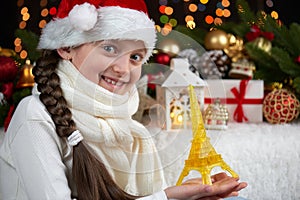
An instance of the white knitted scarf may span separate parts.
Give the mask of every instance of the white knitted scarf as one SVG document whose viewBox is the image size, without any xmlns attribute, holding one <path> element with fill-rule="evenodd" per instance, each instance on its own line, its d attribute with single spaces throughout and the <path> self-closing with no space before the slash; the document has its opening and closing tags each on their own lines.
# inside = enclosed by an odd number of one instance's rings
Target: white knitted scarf
<svg viewBox="0 0 300 200">
<path fill-rule="evenodd" d="M 162 189 L 165 183 L 161 163 L 150 133 L 144 126 L 130 117 L 137 111 L 139 99 L 137 90 L 134 86 L 131 91 L 124 95 L 115 94 L 99 86 L 88 80 L 75 68 L 71 62 L 64 60 L 59 63 L 58 72 L 60 79 L 63 92 L 71 111 L 77 127 L 81 132 L 84 138 L 84 142 L 89 145 L 104 163 L 119 186 L 129 193 L 136 195 L 147 195 Z"/>
</svg>

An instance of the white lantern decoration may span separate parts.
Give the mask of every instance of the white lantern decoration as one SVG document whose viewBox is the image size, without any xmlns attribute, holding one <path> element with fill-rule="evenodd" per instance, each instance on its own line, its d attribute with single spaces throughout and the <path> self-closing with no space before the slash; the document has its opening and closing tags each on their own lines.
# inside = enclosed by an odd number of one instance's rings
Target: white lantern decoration
<svg viewBox="0 0 300 200">
<path fill-rule="evenodd" d="M 190 111 L 189 99 L 188 86 L 193 84 L 194 89 L 199 101 L 201 112 L 203 112 L 204 106 L 204 89 L 205 83 L 198 75 L 194 73 L 189 69 L 190 65 L 187 58 L 173 58 L 170 63 L 170 70 L 166 72 L 162 78 L 155 80 L 156 86 L 156 98 L 158 103 L 164 107 L 165 111 L 165 115 L 159 115 L 158 114 L 158 120 L 165 123 L 164 129 L 168 130 L 179 129 L 186 129 L 191 128 Z M 165 117 L 165 119 L 159 119 L 161 116 Z"/>
</svg>

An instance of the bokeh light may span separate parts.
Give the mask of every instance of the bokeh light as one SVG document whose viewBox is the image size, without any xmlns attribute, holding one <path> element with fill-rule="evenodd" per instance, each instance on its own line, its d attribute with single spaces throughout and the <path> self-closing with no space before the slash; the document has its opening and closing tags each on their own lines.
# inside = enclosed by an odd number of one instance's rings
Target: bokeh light
<svg viewBox="0 0 300 200">
<path fill-rule="evenodd" d="M 270 15 L 275 19 L 278 19 L 279 16 L 277 12 L 276 11 L 272 11 Z"/>
<path fill-rule="evenodd" d="M 165 14 L 170 15 L 174 14 L 173 13 L 173 8 L 168 6 L 168 7 L 165 8 Z"/>
<path fill-rule="evenodd" d="M 205 22 L 208 24 L 212 24 L 214 22 L 214 18 L 210 15 L 207 15 L 205 18 Z"/>
<path fill-rule="evenodd" d="M 55 7 L 51 7 L 49 11 L 50 15 L 54 16 L 55 14 L 56 16 L 57 10 Z"/>
<path fill-rule="evenodd" d="M 194 12 L 196 12 L 198 8 L 196 4 L 190 4 L 189 7 L 189 11 Z"/>
<path fill-rule="evenodd" d="M 164 24 L 168 22 L 169 20 L 168 16 L 164 15 L 163 14 L 160 18 L 160 22 Z"/>
<path fill-rule="evenodd" d="M 165 5 L 161 5 L 159 8 L 159 12 L 162 14 L 165 14 L 165 10 L 166 6 Z"/>
</svg>

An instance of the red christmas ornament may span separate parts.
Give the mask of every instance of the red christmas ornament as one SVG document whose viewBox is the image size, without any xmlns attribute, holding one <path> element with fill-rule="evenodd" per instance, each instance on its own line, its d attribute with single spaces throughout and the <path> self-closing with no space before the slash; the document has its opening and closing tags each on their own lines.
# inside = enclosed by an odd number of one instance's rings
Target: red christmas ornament
<svg viewBox="0 0 300 200">
<path fill-rule="evenodd" d="M 285 89 L 280 89 L 278 90 L 274 90 L 266 95 L 263 102 L 263 113 L 265 118 L 269 123 L 276 124 L 288 123 L 295 119 L 299 116 L 300 103 L 299 101 L 293 93 Z"/>
<path fill-rule="evenodd" d="M 13 81 L 16 77 L 18 72 L 18 68 L 16 64 L 16 63 L 13 58 L 4 56 L 0 56 L 0 82 L 9 82 Z"/>
<path fill-rule="evenodd" d="M 1 56 L 0 57 L 0 75 L 1 91 L 4 95 L 6 99 L 10 99 L 13 93 L 13 86 L 14 88 L 13 82 L 16 77 L 18 73 L 18 69 L 15 61 L 11 57 Z"/>
<path fill-rule="evenodd" d="M 300 64 L 300 54 L 299 56 L 295 58 L 295 62 L 298 64 Z"/>
<path fill-rule="evenodd" d="M 156 55 L 155 58 L 155 62 L 161 64 L 165 65 L 169 65 L 170 63 L 171 58 L 169 54 L 165 53 L 160 53 Z"/>
<path fill-rule="evenodd" d="M 269 40 L 270 41 L 272 41 L 274 38 L 274 33 L 270 32 L 264 32 L 260 30 L 259 26 L 255 25 L 253 25 L 252 27 L 251 25 L 250 32 L 247 33 L 246 36 L 245 36 L 248 41 L 252 41 L 257 38 L 259 37 L 263 37 Z"/>
</svg>

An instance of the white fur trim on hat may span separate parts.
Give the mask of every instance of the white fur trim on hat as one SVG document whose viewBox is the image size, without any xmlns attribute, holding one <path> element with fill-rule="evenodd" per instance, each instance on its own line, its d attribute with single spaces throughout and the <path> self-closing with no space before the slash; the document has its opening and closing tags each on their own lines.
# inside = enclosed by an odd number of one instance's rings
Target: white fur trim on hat
<svg viewBox="0 0 300 200">
<path fill-rule="evenodd" d="M 145 61 L 151 56 L 153 48 L 155 47 L 156 39 L 155 23 L 150 19 L 146 13 L 132 9 L 126 8 L 122 8 L 118 6 L 107 6 L 96 9 L 97 13 L 97 20 L 93 24 L 94 14 L 93 8 L 85 5 L 89 3 L 74 6 L 75 12 L 73 9 L 66 18 L 56 18 L 49 22 L 42 31 L 41 37 L 38 45 L 38 49 L 47 49 L 52 50 L 64 47 L 73 47 L 81 44 L 95 41 L 116 39 L 129 40 L 139 40 L 143 41 L 147 50 Z M 83 26 L 82 22 L 86 21 L 87 25 Z M 77 21 L 77 23 L 73 24 Z"/>
</svg>

